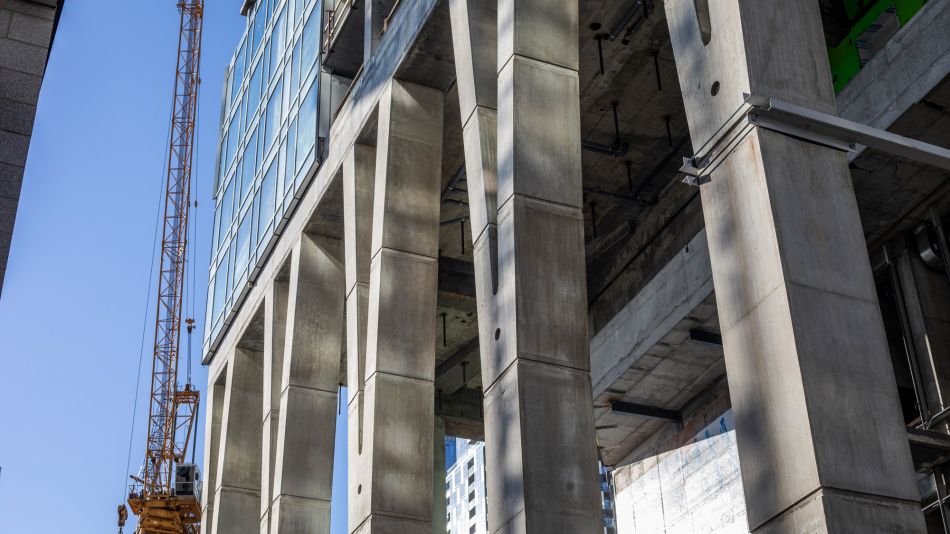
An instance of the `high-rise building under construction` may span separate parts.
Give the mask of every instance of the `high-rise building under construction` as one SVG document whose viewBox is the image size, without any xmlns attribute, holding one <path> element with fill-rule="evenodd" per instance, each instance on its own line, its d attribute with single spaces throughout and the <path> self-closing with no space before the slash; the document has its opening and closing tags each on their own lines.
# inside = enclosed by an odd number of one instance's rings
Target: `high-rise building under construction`
<svg viewBox="0 0 950 534">
<path fill-rule="evenodd" d="M 217 205 L 203 360 L 209 371 L 203 526 L 213 534 L 329 532 L 336 415 L 347 410 L 349 533 L 446 532 L 445 435 L 484 442 L 487 531 L 544 534 L 679 532 L 950 532 L 945 471 L 950 452 L 950 264 L 943 220 L 950 214 L 950 0 L 493 0 L 242 0 L 233 6 L 248 18 L 224 87 L 215 196 Z M 604 483 L 614 500 L 604 516 Z"/>
</svg>

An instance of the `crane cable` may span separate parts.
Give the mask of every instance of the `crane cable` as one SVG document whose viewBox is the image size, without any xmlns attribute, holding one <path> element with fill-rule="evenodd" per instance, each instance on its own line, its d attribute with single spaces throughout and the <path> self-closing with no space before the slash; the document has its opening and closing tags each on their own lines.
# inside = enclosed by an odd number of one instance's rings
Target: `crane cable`
<svg viewBox="0 0 950 534">
<path fill-rule="evenodd" d="M 140 346 L 140 356 L 137 375 L 135 394 L 133 400 L 133 406 L 132 423 L 130 433 L 126 473 L 122 486 L 121 501 L 126 498 L 126 485 L 128 480 L 134 434 L 134 429 L 137 410 L 137 404 L 140 387 L 142 363 L 144 358 L 144 344 L 150 306 L 151 286 L 155 273 L 155 252 L 157 248 L 158 231 L 161 219 L 161 202 L 158 202 L 157 212 L 153 238 L 152 254 L 149 273 L 149 279 Z M 161 200 L 164 189 L 164 183 L 166 172 L 166 164 L 168 148 L 163 152 L 162 175 L 160 182 L 159 199 Z M 171 131 L 173 110 L 170 110 L 166 137 L 170 136 Z"/>
</svg>

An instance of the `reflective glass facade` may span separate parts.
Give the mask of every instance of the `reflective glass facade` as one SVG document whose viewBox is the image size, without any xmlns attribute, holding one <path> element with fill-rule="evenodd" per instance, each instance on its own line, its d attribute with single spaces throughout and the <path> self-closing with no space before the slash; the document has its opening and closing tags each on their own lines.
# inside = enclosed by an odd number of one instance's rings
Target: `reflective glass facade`
<svg viewBox="0 0 950 534">
<path fill-rule="evenodd" d="M 322 0 L 259 0 L 247 15 L 247 27 L 228 69 L 224 88 L 215 183 L 215 221 L 213 230 L 204 351 L 208 351 L 212 340 L 220 333 L 229 312 L 235 307 L 254 267 L 260 261 L 275 230 L 302 184 L 319 164 L 329 127 L 330 96 L 341 98 L 347 88 L 333 89 L 342 83 L 320 70 L 320 49 L 323 14 Z"/>
</svg>

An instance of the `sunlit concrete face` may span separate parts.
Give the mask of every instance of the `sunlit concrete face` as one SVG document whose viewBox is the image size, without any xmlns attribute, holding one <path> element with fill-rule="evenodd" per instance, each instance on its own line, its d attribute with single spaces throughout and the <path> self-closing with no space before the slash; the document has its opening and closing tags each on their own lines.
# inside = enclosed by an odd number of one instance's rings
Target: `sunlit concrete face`
<svg viewBox="0 0 950 534">
<path fill-rule="evenodd" d="M 474 525 L 464 519 L 446 524 L 440 437 L 449 427 L 485 441 L 489 532 L 595 532 L 631 524 L 604 522 L 597 460 L 657 472 L 677 454 L 710 452 L 688 442 L 728 411 L 736 416 L 728 447 L 706 443 L 717 454 L 680 468 L 669 489 L 683 490 L 721 462 L 737 462 L 720 492 L 696 493 L 685 512 L 676 495 L 644 495 L 618 514 L 623 521 L 650 520 L 643 505 L 671 498 L 667 527 L 702 526 L 704 498 L 729 499 L 730 525 L 783 533 L 817 524 L 832 532 L 856 524 L 869 531 L 920 531 L 920 510 L 889 361 L 872 272 L 859 188 L 841 154 L 771 132 L 747 131 L 702 191 L 675 183 L 679 147 L 696 148 L 729 117 L 749 89 L 831 113 L 837 105 L 825 70 L 820 15 L 812 2 L 726 4 L 670 0 L 635 13 L 628 31 L 613 42 L 603 34 L 629 6 L 610 0 L 595 9 L 567 2 L 451 0 L 404 0 L 396 5 L 380 1 L 349 19 L 364 32 L 362 72 L 333 107 L 325 161 L 315 166 L 271 248 L 259 248 L 257 279 L 234 294 L 234 319 L 220 330 L 207 428 L 216 452 L 205 472 L 216 480 L 227 464 L 230 423 L 225 424 L 229 357 L 235 350 L 263 353 L 260 476 L 259 532 L 328 530 L 333 418 L 338 384 L 347 383 L 349 532 L 421 532 Z M 941 337 L 944 314 L 926 288 L 939 281 L 901 248 L 900 266 L 917 345 Z M 631 145 L 627 158 L 581 152 L 581 142 L 614 137 L 611 109 L 618 99 L 618 134 Z M 303 238 L 325 254 L 327 270 L 317 277 L 294 274 Z M 945 405 L 939 351 L 920 351 L 934 370 L 927 389 L 936 407 Z M 215 507 L 236 506 L 231 494 L 208 492 L 204 502 L 208 524 L 215 523 Z M 668 419 L 644 419 L 613 401 L 666 410 Z M 924 91 L 935 117 L 944 98 Z M 787 47 L 763 53 L 780 36 Z M 879 237 L 910 221 L 874 231 Z"/>
<path fill-rule="evenodd" d="M 753 129 L 735 140 L 735 148 L 701 189 L 727 367 L 732 395 L 750 528 L 771 532 L 793 532 L 809 523 L 831 531 L 856 528 L 873 531 L 888 523 L 922 533 L 923 525 L 892 369 L 845 154 L 769 131 Z M 692 1 L 672 0 L 665 4 L 696 150 L 741 103 L 742 91 L 793 102 L 827 113 L 835 111 L 818 11 L 813 2 L 787 2 L 780 6 L 746 2 L 711 9 L 711 38 L 704 44 Z M 765 45 L 778 39 L 789 41 L 780 54 L 765 54 Z M 874 414 L 872 421 L 857 416 L 862 413 Z M 735 51 L 744 55 L 736 64 Z M 717 82 L 720 92 L 709 90 Z M 843 420 L 835 414 L 852 414 Z"/>
</svg>

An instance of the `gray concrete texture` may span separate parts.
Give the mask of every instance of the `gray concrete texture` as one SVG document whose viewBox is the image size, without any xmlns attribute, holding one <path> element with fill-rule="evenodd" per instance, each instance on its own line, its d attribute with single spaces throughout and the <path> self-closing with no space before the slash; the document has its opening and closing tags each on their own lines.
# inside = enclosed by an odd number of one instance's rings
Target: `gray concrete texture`
<svg viewBox="0 0 950 534">
<path fill-rule="evenodd" d="M 924 532 L 923 523 L 887 345 L 845 155 L 771 132 L 751 130 L 736 141 L 736 147 L 714 173 L 712 183 L 701 187 L 712 268 L 734 408 L 750 528 L 771 532 L 793 532 L 807 524 L 827 531 Z M 772 97 L 832 114 L 836 111 L 818 12 L 811 1 L 777 3 L 741 2 L 711 10 L 712 40 L 704 45 L 692 1 L 667 0 L 666 9 L 695 150 L 701 146 L 740 104 L 743 92 Z M 778 50 L 768 44 L 778 40 L 790 44 Z M 720 92 L 709 90 L 717 82 Z M 857 416 L 874 413 L 873 419 Z"/>
<path fill-rule="evenodd" d="M 443 94 L 439 91 L 393 80 L 386 86 L 380 104 L 372 219 L 372 258 L 370 266 L 363 419 L 358 440 L 350 440 L 349 527 L 351 532 L 431 532 L 433 512 L 433 468 L 434 400 L 433 373 L 437 279 L 439 184 L 443 119 Z M 349 422 L 359 418 L 359 403 L 350 403 Z M 354 214 L 359 208 L 355 185 L 349 198 Z M 361 245 L 356 227 L 357 249 Z"/>
<path fill-rule="evenodd" d="M 5 0 L 0 8 L 0 295 L 2 289 L 14 229 L 17 210 L 37 104 L 50 48 L 57 9 L 55 1 L 51 7 L 22 0 Z"/>
<path fill-rule="evenodd" d="M 339 371 L 343 334 L 345 275 L 342 262 L 344 245 L 339 241 L 322 238 L 312 238 L 304 233 L 294 247 L 287 300 L 286 329 L 282 371 L 279 416 L 271 509 L 270 531 L 275 534 L 328 531 L 329 527 Z"/>
<path fill-rule="evenodd" d="M 718 198 L 670 181 L 679 153 L 639 204 L 609 200 L 597 205 L 597 220 L 611 228 L 630 219 L 629 240 L 608 247 L 591 239 L 591 197 L 583 198 L 580 187 L 626 188 L 626 161 L 642 177 L 667 153 L 665 115 L 675 140 L 692 131 L 695 147 L 735 109 L 741 88 L 778 92 L 769 95 L 833 112 L 834 98 L 813 79 L 780 80 L 785 65 L 805 72 L 825 58 L 818 12 L 804 0 L 777 7 L 738 1 L 730 17 L 712 16 L 708 47 L 692 34 L 684 37 L 702 53 L 681 59 L 683 33 L 700 33 L 692 2 L 663 1 L 627 43 L 598 41 L 590 23 L 615 21 L 628 7 L 621 1 L 566 3 L 515 0 L 496 7 L 484 2 L 410 0 L 399 7 L 334 122 L 330 154 L 269 262 L 278 266 L 289 256 L 287 240 L 336 222 L 345 241 L 349 358 L 350 532 L 418 532 L 431 530 L 439 515 L 434 457 L 433 384 L 445 394 L 445 411 L 480 426 L 478 385 L 483 385 L 492 532 L 591 532 L 599 527 L 593 420 L 624 446 L 599 451 L 612 463 L 641 454 L 640 444 L 661 438 L 673 425 L 622 423 L 621 415 L 590 407 L 613 398 L 677 406 L 702 403 L 720 380 L 724 361 L 735 372 L 737 416 L 764 446 L 743 456 L 750 510 L 765 530 L 790 531 L 795 523 L 823 520 L 826 531 L 846 531 L 841 519 L 871 517 L 877 532 L 920 527 L 904 483 L 907 456 L 888 421 L 897 413 L 881 371 L 880 335 L 863 333 L 876 320 L 868 273 L 853 262 L 868 259 L 841 158 L 755 132 L 717 174 L 737 176 Z M 466 214 L 462 207 L 438 206 L 434 198 L 465 159 L 471 224 L 436 231 L 435 222 Z M 579 152 L 580 138 L 609 143 L 614 138 L 610 102 L 619 100 L 621 133 L 632 145 L 627 161 Z M 476 291 L 445 296 L 441 274 L 445 258 L 472 258 Z M 479 360 L 432 377 L 432 362 L 441 363 L 477 335 L 481 338 Z M 701 325 L 716 333 L 721 322 L 731 356 L 724 360 L 719 349 L 689 345 L 688 330 Z M 789 48 L 766 60 L 756 56 L 775 36 L 775 26 L 793 37 Z M 877 443 L 848 435 L 868 411 L 884 414 L 863 433 L 883 436 Z M 820 243 L 844 256 L 812 251 L 808 222 L 818 222 Z M 863 329 L 859 339 L 835 339 L 832 328 Z M 845 423 L 820 409 L 833 403 L 852 416 Z M 778 164 L 791 153 L 808 168 L 789 171 Z M 723 59 L 732 46 L 750 73 Z M 724 303 L 711 295 L 712 273 L 725 291 Z M 606 74 L 598 72 L 598 43 L 605 49 Z M 811 193 L 788 178 L 810 176 Z M 579 101 L 579 109 L 553 108 L 549 103 Z M 251 325 L 251 312 L 241 311 L 234 324 Z M 279 267 L 263 266 L 261 278 L 270 281 Z M 676 69 L 691 82 L 682 96 Z M 262 290 L 253 288 L 247 299 L 259 306 Z M 721 84 L 718 100 L 708 97 L 713 81 Z M 709 220 L 708 241 L 694 238 Z M 773 371 L 784 373 L 780 385 L 767 381 Z M 842 286 L 846 295 L 831 294 L 829 281 Z M 581 257 L 586 250 L 604 250 L 599 258 Z M 835 399 L 845 381 L 849 399 Z M 863 355 L 828 362 L 829 355 Z M 445 337 L 441 332 L 442 313 L 449 317 Z M 932 57 L 942 58 L 939 38 Z M 757 280 L 742 280 L 749 269 Z"/>
</svg>

